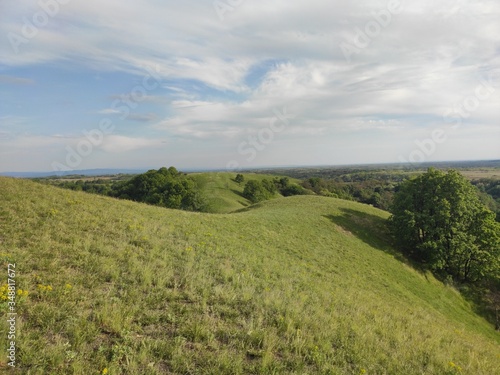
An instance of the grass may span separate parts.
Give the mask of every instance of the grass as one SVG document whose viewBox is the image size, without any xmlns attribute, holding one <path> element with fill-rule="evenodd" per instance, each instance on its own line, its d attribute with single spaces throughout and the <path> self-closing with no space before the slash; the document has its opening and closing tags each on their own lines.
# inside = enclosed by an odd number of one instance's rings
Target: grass
<svg viewBox="0 0 500 375">
<path fill-rule="evenodd" d="M 0 178 L 0 255 L 3 267 L 1 285 L 7 280 L 7 262 L 16 262 L 17 289 L 28 290 L 29 295 L 17 297 L 17 368 L 9 373 L 24 374 L 277 374 L 496 374 L 500 360 L 499 335 L 453 288 L 444 285 L 428 274 L 420 273 L 402 261 L 387 240 L 382 224 L 388 213 L 358 203 L 314 196 L 279 198 L 250 207 L 239 213 L 214 215 L 171 210 L 46 186 L 23 180 Z M 3 354 L 7 351 L 7 322 L 3 318 L 0 333 Z M 7 368 L 7 357 L 0 358 L 0 371 Z"/>
</svg>

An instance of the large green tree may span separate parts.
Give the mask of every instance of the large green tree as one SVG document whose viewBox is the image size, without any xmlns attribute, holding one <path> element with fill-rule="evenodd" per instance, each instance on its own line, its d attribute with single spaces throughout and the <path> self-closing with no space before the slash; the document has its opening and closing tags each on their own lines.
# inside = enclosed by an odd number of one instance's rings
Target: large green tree
<svg viewBox="0 0 500 375">
<path fill-rule="evenodd" d="M 500 226 L 495 220 L 495 215 L 483 205 L 478 197 L 477 190 L 457 171 L 452 170 L 445 173 L 430 168 L 425 174 L 403 182 L 395 195 L 391 209 L 392 215 L 389 221 L 391 230 L 401 250 L 414 259 L 428 265 L 432 270 L 447 274 L 464 281 L 476 281 L 486 276 L 495 278 L 499 276 L 500 258 Z"/>
<path fill-rule="evenodd" d="M 163 167 L 158 170 L 150 170 L 143 174 L 138 175 L 127 181 L 119 183 L 113 186 L 112 195 L 119 198 L 132 200 L 169 208 L 188 210 L 201 211 L 206 210 L 206 203 L 198 190 L 194 181 L 188 177 L 179 172 L 173 167 L 167 168 Z"/>
</svg>

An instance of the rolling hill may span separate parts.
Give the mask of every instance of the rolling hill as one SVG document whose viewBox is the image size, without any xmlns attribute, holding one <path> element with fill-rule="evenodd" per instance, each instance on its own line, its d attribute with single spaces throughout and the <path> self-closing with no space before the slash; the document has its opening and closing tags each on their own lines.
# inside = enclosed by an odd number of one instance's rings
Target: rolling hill
<svg viewBox="0 0 500 375">
<path fill-rule="evenodd" d="M 164 209 L 137 203 L 60 189 L 23 180 L 0 178 L 0 256 L 3 268 L 2 284 L 7 282 L 7 263 L 16 264 L 16 369 L 9 373 L 30 374 L 428 374 L 499 374 L 500 336 L 457 291 L 408 265 L 391 246 L 385 231 L 386 212 L 358 203 L 316 196 L 298 196 L 274 199 L 230 214 L 204 214 Z M 2 353 L 7 353 L 8 323 L 3 318 L 0 331 Z M 5 354 L 0 360 L 0 370 L 9 371 Z M 226 192 L 219 195 L 234 202 L 235 192 Z M 1 300 L 2 313 L 7 314 L 7 300 Z"/>
<path fill-rule="evenodd" d="M 241 184 L 234 181 L 235 173 L 223 172 L 208 172 L 203 173 L 193 173 L 189 175 L 196 181 L 197 185 L 205 194 L 209 207 L 210 213 L 228 213 L 240 210 L 253 204 L 242 195 L 245 183 L 250 180 L 256 180 L 261 181 L 264 179 L 274 180 L 273 179 L 280 176 L 264 174 L 248 173 L 242 173 L 245 180 Z M 289 178 L 290 182 L 297 183 L 297 179 Z"/>
</svg>

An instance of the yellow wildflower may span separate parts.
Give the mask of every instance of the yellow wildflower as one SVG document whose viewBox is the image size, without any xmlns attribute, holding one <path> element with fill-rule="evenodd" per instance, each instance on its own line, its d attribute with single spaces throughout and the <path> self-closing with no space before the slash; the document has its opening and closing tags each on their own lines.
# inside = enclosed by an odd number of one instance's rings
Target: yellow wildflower
<svg viewBox="0 0 500 375">
<path fill-rule="evenodd" d="M 37 287 L 42 291 L 51 291 L 53 290 L 52 286 L 48 285 L 38 284 Z"/>
</svg>

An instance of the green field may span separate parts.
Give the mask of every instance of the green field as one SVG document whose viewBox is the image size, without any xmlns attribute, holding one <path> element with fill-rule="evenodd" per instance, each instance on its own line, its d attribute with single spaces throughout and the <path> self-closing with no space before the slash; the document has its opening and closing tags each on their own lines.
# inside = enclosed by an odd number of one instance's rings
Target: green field
<svg viewBox="0 0 500 375">
<path fill-rule="evenodd" d="M 455 289 L 436 280 L 432 275 L 414 269 L 391 247 L 384 227 L 388 213 L 363 204 L 318 196 L 279 198 L 252 206 L 237 193 L 242 190 L 222 174 L 202 174 L 207 190 L 218 196 L 220 211 L 241 211 L 228 214 L 205 214 L 172 210 L 47 186 L 24 180 L 0 178 L 0 248 L 2 284 L 7 282 L 7 263 L 16 263 L 16 289 L 29 292 L 16 297 L 16 370 L 8 369 L 6 354 L 0 356 L 0 371 L 16 374 L 382 374 L 499 374 L 500 336 Z M 1 319 L 1 352 L 7 354 L 7 321 Z M 3 316 L 7 314 L 7 301 L 0 303 Z"/>
</svg>

